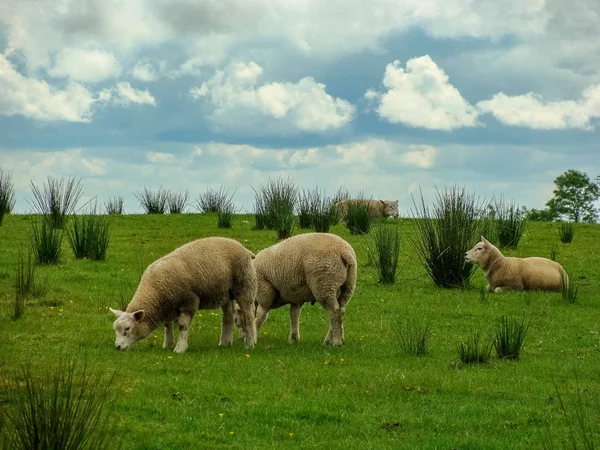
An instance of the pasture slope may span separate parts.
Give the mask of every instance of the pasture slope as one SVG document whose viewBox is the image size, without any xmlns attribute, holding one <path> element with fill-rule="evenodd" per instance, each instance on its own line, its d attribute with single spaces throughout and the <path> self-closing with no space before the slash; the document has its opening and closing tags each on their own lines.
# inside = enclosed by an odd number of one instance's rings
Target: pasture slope
<svg viewBox="0 0 600 450">
<path fill-rule="evenodd" d="M 13 322 L 14 278 L 19 249 L 28 245 L 33 215 L 7 215 L 0 229 L 0 370 L 3 377 L 14 378 L 20 365 L 30 363 L 34 372 L 41 374 L 64 354 L 93 362 L 96 367 L 117 372 L 109 406 L 113 427 L 124 449 L 232 448 L 374 449 L 397 448 L 542 449 L 547 426 L 558 449 L 568 434 L 555 387 L 559 389 L 569 412 L 575 413 L 574 401 L 582 399 L 586 418 L 594 420 L 597 444 L 600 407 L 587 404 L 599 401 L 600 385 L 600 260 L 599 225 L 577 225 L 573 244 L 560 244 L 556 224 L 530 223 L 517 251 L 503 251 L 512 256 L 549 256 L 552 245 L 557 244 L 557 260 L 581 279 L 577 304 L 564 303 L 559 293 L 509 293 L 481 298 L 479 287 L 485 283 L 481 270 L 476 271 L 470 290 L 439 290 L 424 274 L 409 243 L 412 228 L 410 219 L 397 219 L 403 229 L 399 279 L 394 286 L 378 285 L 374 269 L 366 264 L 365 237 L 351 236 L 341 224 L 331 230 L 349 241 L 356 250 L 359 265 L 356 291 L 348 306 L 345 319 L 346 344 L 340 348 L 321 345 L 329 319 L 322 307 L 306 305 L 301 316 L 302 339 L 294 345 L 288 344 L 289 316 L 287 307 L 272 311 L 260 333 L 256 348 L 246 351 L 237 336 L 232 348 L 218 348 L 221 310 L 203 310 L 192 322 L 188 352 L 181 355 L 162 349 L 162 329 L 126 353 L 114 350 L 113 316 L 107 307 L 119 307 L 119 292 L 129 301 L 143 269 L 155 259 L 196 238 L 217 235 L 236 238 L 254 253 L 276 242 L 274 231 L 252 231 L 253 216 L 236 216 L 232 230 L 218 230 L 214 214 L 114 216 L 111 221 L 111 242 L 105 262 L 75 260 L 65 239 L 63 261 L 57 266 L 37 268 L 37 278 L 47 280 L 49 292 L 42 298 L 28 300 L 24 316 Z M 494 354 L 486 366 L 460 366 L 456 346 L 478 329 L 487 334 L 502 316 L 524 317 L 529 325 L 520 361 L 498 360 Z M 429 354 L 420 358 L 402 355 L 396 334 L 398 322 L 408 318 L 430 321 Z"/>
</svg>

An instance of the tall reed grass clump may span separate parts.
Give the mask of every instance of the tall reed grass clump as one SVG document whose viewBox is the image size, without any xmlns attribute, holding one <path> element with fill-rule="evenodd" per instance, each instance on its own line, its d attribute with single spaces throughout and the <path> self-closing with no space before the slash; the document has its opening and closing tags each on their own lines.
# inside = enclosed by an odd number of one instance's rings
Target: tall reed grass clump
<svg viewBox="0 0 600 450">
<path fill-rule="evenodd" d="M 561 295 L 563 300 L 571 304 L 575 304 L 577 301 L 579 287 L 577 278 L 572 271 L 566 271 L 566 275 L 561 274 Z"/>
<path fill-rule="evenodd" d="M 298 210 L 297 215 L 299 228 L 304 229 L 309 229 L 313 227 L 313 215 L 316 206 L 316 202 L 320 200 L 318 197 L 319 193 L 317 188 L 313 191 L 303 189 L 301 194 L 298 197 Z"/>
<path fill-rule="evenodd" d="M 261 186 L 257 192 L 255 189 L 255 229 L 269 229 L 277 231 L 279 240 L 291 236 L 295 220 L 294 212 L 298 198 L 298 188 L 289 175 L 287 178 L 277 177 L 274 179 L 269 179 L 266 185 Z"/>
<path fill-rule="evenodd" d="M 69 177 L 66 181 L 62 178 L 58 179 L 48 176 L 46 181 L 41 189 L 31 181 L 30 184 L 34 196 L 33 201 L 29 202 L 36 212 L 48 217 L 48 225 L 52 228 L 62 229 L 65 225 L 70 215 L 74 213 L 77 204 L 82 194 L 82 187 L 81 180 L 77 180 L 73 177 Z"/>
<path fill-rule="evenodd" d="M 437 286 L 447 288 L 466 287 L 469 283 L 475 268 L 472 264 L 464 262 L 464 254 L 473 244 L 479 240 L 481 209 L 479 202 L 475 200 L 474 195 L 470 195 L 455 185 L 451 189 L 446 189 L 442 192 L 436 190 L 436 198 L 432 209 L 426 206 L 422 194 L 419 206 L 414 200 L 413 224 L 414 228 L 412 243 L 420 261 L 429 276 Z"/>
<path fill-rule="evenodd" d="M 507 202 L 502 198 L 494 201 L 495 220 L 496 230 L 496 237 L 500 247 L 517 248 L 518 244 L 524 233 L 527 223 L 526 212 L 520 208 L 515 202 Z"/>
<path fill-rule="evenodd" d="M 16 201 L 14 187 L 12 180 L 12 171 L 4 170 L 0 164 L 0 227 L 2 224 L 3 219 L 6 214 L 10 214 L 14 207 L 15 201 Z"/>
<path fill-rule="evenodd" d="M 422 319 L 414 319 L 408 318 L 404 321 L 395 323 L 395 332 L 399 349 L 405 354 L 413 356 L 424 356 L 428 354 L 429 350 L 428 344 L 429 340 L 430 326 L 429 322 Z"/>
<path fill-rule="evenodd" d="M 121 215 L 124 211 L 123 207 L 124 203 L 123 198 L 119 196 L 114 196 L 116 197 L 111 198 L 105 202 L 105 208 L 106 214 L 113 215 Z"/>
<path fill-rule="evenodd" d="M 230 198 L 226 189 L 222 186 L 217 190 L 209 187 L 206 191 L 197 198 L 197 204 L 196 208 L 200 211 L 206 213 L 217 212 L 223 211 L 230 202 L 233 195 Z"/>
<path fill-rule="evenodd" d="M 373 264 L 377 272 L 379 282 L 385 284 L 391 284 L 395 283 L 400 251 L 400 226 L 396 223 L 389 224 L 384 222 L 375 226 L 369 240 L 368 252 L 369 252 L 368 258 Z"/>
<path fill-rule="evenodd" d="M 524 319 L 513 318 L 502 316 L 494 334 L 494 339 L 493 344 L 499 359 L 507 359 L 518 360 L 519 358 L 523 343 L 528 327 Z"/>
<path fill-rule="evenodd" d="M 109 426 L 106 410 L 109 400 L 110 388 L 115 375 L 108 377 L 101 371 L 91 371 L 85 359 L 81 369 L 75 359 L 69 361 L 62 356 L 54 369 L 47 369 L 45 376 L 39 378 L 34 375 L 30 366 L 22 366 L 18 378 L 10 380 L 5 377 L 0 387 L 5 405 L 6 424 L 1 431 L 4 442 L 4 448 L 17 449 L 104 449 L 114 448 L 116 442 Z"/>
<path fill-rule="evenodd" d="M 108 216 L 97 215 L 96 206 L 94 205 L 86 215 L 74 215 L 72 221 L 72 227 L 67 233 L 67 238 L 74 254 L 77 259 L 88 258 L 92 260 L 105 260 L 110 240 L 110 225 Z"/>
<path fill-rule="evenodd" d="M 53 219 L 49 216 L 42 215 L 40 220 L 34 223 L 32 227 L 31 243 L 31 247 L 36 260 L 40 264 L 49 265 L 58 263 L 62 255 L 62 250 L 63 230 L 57 227 L 52 226 Z"/>
<path fill-rule="evenodd" d="M 339 222 L 339 212 L 337 207 L 330 197 L 329 197 L 324 194 L 320 194 L 315 200 L 313 207 L 312 216 L 313 227 L 316 232 L 329 232 L 331 227 Z"/>
<path fill-rule="evenodd" d="M 233 201 L 233 193 L 221 207 L 221 210 L 217 214 L 217 228 L 232 228 L 233 218 L 236 212 L 236 207 Z"/>
<path fill-rule="evenodd" d="M 560 222 L 558 230 L 560 241 L 563 243 L 571 243 L 573 240 L 575 232 L 575 227 L 573 223 L 569 222 Z"/>
<path fill-rule="evenodd" d="M 351 198 L 349 190 L 344 186 L 343 185 L 338 187 L 331 197 L 331 201 L 334 205 L 344 200 L 348 200 Z"/>
<path fill-rule="evenodd" d="M 134 193 L 134 195 L 140 203 L 140 205 L 147 214 L 163 214 L 167 211 L 168 191 L 164 191 L 162 187 L 155 191 L 151 190 L 146 187 L 144 187 L 142 191 Z"/>
<path fill-rule="evenodd" d="M 369 233 L 374 223 L 374 219 L 372 210 L 369 207 L 365 197 L 361 193 L 356 200 L 351 200 L 345 203 L 345 211 L 344 215 L 345 221 L 345 225 L 352 235 L 360 235 Z"/>
<path fill-rule="evenodd" d="M 187 190 L 183 192 L 174 192 L 168 191 L 166 197 L 169 214 L 180 214 L 184 212 L 188 204 L 189 195 L 189 191 Z"/>
<path fill-rule="evenodd" d="M 460 342 L 457 348 L 459 359 L 463 364 L 484 364 L 488 362 L 493 345 L 492 341 L 484 341 L 481 336 L 481 332 L 477 331 L 466 340 L 467 341 Z"/>
</svg>

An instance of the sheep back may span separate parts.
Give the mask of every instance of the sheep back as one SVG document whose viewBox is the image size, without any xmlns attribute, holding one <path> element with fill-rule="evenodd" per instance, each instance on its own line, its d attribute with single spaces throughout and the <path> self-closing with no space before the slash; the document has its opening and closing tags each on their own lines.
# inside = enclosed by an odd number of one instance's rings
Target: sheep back
<svg viewBox="0 0 600 450">
<path fill-rule="evenodd" d="M 563 277 L 568 286 L 568 277 L 562 266 L 558 263 L 549 259 L 540 257 L 517 258 L 515 257 L 502 257 L 497 263 L 488 270 L 486 277 L 491 289 L 500 286 L 516 286 L 526 290 L 560 291 L 562 287 Z"/>
</svg>

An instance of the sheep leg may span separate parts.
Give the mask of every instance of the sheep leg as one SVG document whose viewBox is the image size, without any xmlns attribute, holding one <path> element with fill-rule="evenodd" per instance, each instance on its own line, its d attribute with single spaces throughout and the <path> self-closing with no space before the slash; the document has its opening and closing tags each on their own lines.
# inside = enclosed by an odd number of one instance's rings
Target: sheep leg
<svg viewBox="0 0 600 450">
<path fill-rule="evenodd" d="M 172 348 L 174 344 L 174 338 L 173 321 L 165 323 L 165 332 L 164 337 L 163 348 Z"/>
<path fill-rule="evenodd" d="M 299 320 L 303 304 L 290 304 L 290 333 L 288 341 L 291 343 L 298 341 L 300 339 L 299 328 Z"/>
<path fill-rule="evenodd" d="M 257 310 L 255 322 L 256 326 L 256 330 L 257 334 L 258 332 L 265 321 L 267 320 L 269 311 L 270 309 L 266 308 L 263 306 L 259 304 Z"/>
<path fill-rule="evenodd" d="M 223 314 L 222 319 L 221 335 L 220 338 L 219 346 L 231 346 L 233 342 L 234 313 L 233 301 L 229 301 L 224 305 L 222 307 Z"/>
<path fill-rule="evenodd" d="M 326 337 L 323 343 L 325 345 L 340 345 L 344 344 L 344 340 L 343 319 L 345 307 L 341 308 L 338 302 L 335 294 L 326 298 L 318 302 L 325 307 L 330 317 L 330 326 Z"/>
<path fill-rule="evenodd" d="M 174 349 L 174 352 L 179 353 L 185 352 L 188 347 L 188 334 L 189 326 L 193 317 L 189 312 L 181 312 L 178 318 L 179 332 L 177 343 Z"/>
</svg>

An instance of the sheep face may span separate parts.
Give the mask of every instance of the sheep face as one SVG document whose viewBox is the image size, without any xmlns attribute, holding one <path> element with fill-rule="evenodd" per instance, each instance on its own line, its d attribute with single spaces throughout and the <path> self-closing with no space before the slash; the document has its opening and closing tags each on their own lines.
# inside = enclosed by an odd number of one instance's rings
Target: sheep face
<svg viewBox="0 0 600 450">
<path fill-rule="evenodd" d="M 126 350 L 132 348 L 138 340 L 140 340 L 146 337 L 142 331 L 143 326 L 140 326 L 140 322 L 143 318 L 144 314 L 143 310 L 138 311 L 131 313 L 110 309 L 117 318 L 112 326 L 116 333 L 115 346 L 116 350 Z"/>
<path fill-rule="evenodd" d="M 482 241 L 478 242 L 473 248 L 465 253 L 465 261 L 468 263 L 472 263 L 480 265 L 488 258 L 489 250 L 491 245 L 482 235 Z"/>
<path fill-rule="evenodd" d="M 383 213 L 384 217 L 389 218 L 396 218 L 399 216 L 398 207 L 398 201 L 392 201 L 380 200 L 383 205 Z"/>
</svg>

